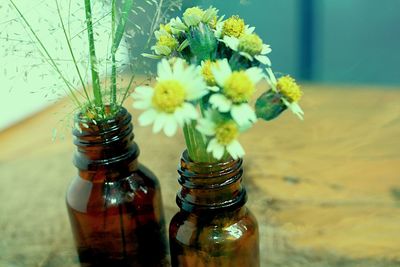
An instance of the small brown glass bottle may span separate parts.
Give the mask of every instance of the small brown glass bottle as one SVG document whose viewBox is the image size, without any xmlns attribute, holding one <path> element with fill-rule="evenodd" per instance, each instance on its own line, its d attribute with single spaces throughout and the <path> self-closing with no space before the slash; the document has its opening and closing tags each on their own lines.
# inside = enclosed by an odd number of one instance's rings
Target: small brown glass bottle
<svg viewBox="0 0 400 267">
<path fill-rule="evenodd" d="M 214 163 L 197 163 L 190 160 L 186 151 L 182 155 L 180 168 L 178 171 L 180 175 L 179 182 L 182 187 L 177 196 L 177 203 L 181 210 L 173 217 L 169 229 L 172 267 L 259 267 L 259 239 L 258 226 L 255 218 L 244 205 L 246 201 L 246 193 L 244 188 L 241 184 L 242 168 L 242 160 L 230 160 L 226 162 Z"/>
<path fill-rule="evenodd" d="M 133 128 L 131 122 L 131 116 L 123 107 L 114 118 L 100 122 L 95 122 L 83 119 L 79 114 L 76 118 L 76 126 L 73 132 L 75 137 L 74 142 L 77 147 L 74 157 L 74 164 L 80 173 L 72 182 L 67 193 L 66 199 L 72 230 L 76 244 L 81 266 L 96 267 L 106 266 L 111 267 L 144 267 L 167 266 L 167 259 L 166 238 L 160 188 L 158 181 L 154 174 L 138 162 L 139 149 L 134 141 Z"/>
</svg>

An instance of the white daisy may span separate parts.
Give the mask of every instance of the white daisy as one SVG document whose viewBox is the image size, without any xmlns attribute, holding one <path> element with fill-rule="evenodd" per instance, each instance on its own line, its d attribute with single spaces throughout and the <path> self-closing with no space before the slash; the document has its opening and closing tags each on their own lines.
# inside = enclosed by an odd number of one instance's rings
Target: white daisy
<svg viewBox="0 0 400 267">
<path fill-rule="evenodd" d="M 215 159 L 220 160 L 224 155 L 226 150 L 231 157 L 235 160 L 244 156 L 245 154 L 244 150 L 241 145 L 236 138 L 239 136 L 239 126 L 234 120 L 222 121 L 219 123 L 214 122 L 208 111 L 205 118 L 199 119 L 196 129 L 200 132 L 207 136 L 212 137 L 209 142 L 207 146 L 207 152 L 211 153 Z"/>
<path fill-rule="evenodd" d="M 244 34 L 250 34 L 254 32 L 255 28 L 256 27 L 250 27 L 249 25 L 245 25 L 244 20 L 237 16 L 233 16 L 225 20 L 222 19 L 224 18 L 218 20 L 215 28 L 215 33 L 214 33 L 216 38 L 219 39 L 223 38 L 225 36 L 239 37 Z"/>
<path fill-rule="evenodd" d="M 255 113 L 248 103 L 256 90 L 256 84 L 263 78 L 262 70 L 256 67 L 250 68 L 244 71 L 232 71 L 228 61 L 225 59 L 218 62 L 218 67 L 212 67 L 212 72 L 217 84 L 222 90 L 219 92 L 212 95 L 209 100 L 210 103 L 213 107 L 221 112 L 229 112 L 234 120 L 241 126 L 247 125 L 256 122 L 257 118 Z"/>
<path fill-rule="evenodd" d="M 263 43 L 263 42 L 259 36 L 253 33 L 246 33 L 238 38 L 229 36 L 224 36 L 223 41 L 228 47 L 237 52 L 251 61 L 255 59 L 261 63 L 265 65 L 271 65 L 271 61 L 266 55 L 272 51 L 269 45 Z"/>
<path fill-rule="evenodd" d="M 304 119 L 304 112 L 301 108 L 298 102 L 302 94 L 300 88 L 291 77 L 287 76 L 281 78 L 277 80 L 271 68 L 266 68 L 267 75 L 265 77 L 267 81 L 270 85 L 272 89 L 276 92 L 280 93 L 282 95 L 281 99 L 284 104 L 297 116 L 302 120 Z"/>
<path fill-rule="evenodd" d="M 177 59 L 172 67 L 165 58 L 158 65 L 157 73 L 158 75 L 157 82 L 154 87 L 144 86 L 137 87 L 132 95 L 134 100 L 133 107 L 139 109 L 145 110 L 139 117 L 139 121 L 140 125 L 145 126 L 153 124 L 153 132 L 157 133 L 163 130 L 167 136 L 171 136 L 175 134 L 178 128 L 189 122 L 198 118 L 198 113 L 195 107 L 191 102 L 199 99 L 208 93 L 206 86 L 203 80 L 195 66 L 185 67 L 185 62 L 181 59 Z"/>
</svg>

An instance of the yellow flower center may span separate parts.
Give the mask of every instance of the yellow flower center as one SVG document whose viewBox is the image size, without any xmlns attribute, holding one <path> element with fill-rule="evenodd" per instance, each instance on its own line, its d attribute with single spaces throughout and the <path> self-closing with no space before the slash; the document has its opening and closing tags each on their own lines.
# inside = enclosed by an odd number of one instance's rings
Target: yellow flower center
<svg viewBox="0 0 400 267">
<path fill-rule="evenodd" d="M 293 78 L 288 75 L 278 79 L 277 83 L 277 87 L 280 92 L 286 97 L 289 102 L 298 102 L 303 94 L 300 87 Z"/>
<path fill-rule="evenodd" d="M 235 122 L 231 121 L 228 121 L 217 126 L 215 132 L 216 130 L 216 132 L 215 136 L 219 144 L 226 145 L 230 144 L 230 143 L 238 137 L 239 130 Z"/>
<path fill-rule="evenodd" d="M 227 80 L 224 85 L 224 92 L 234 103 L 238 103 L 242 102 L 249 101 L 255 90 L 255 87 L 253 83 L 248 76 L 244 71 L 236 71 L 232 73 L 232 74 Z"/>
<path fill-rule="evenodd" d="M 222 30 L 222 35 L 225 35 L 238 38 L 244 33 L 245 28 L 245 24 L 243 19 L 242 19 L 238 16 L 233 16 L 231 17 L 225 21 Z"/>
<path fill-rule="evenodd" d="M 170 34 L 172 34 L 171 27 L 172 26 L 168 23 L 169 24 L 160 24 L 160 29 L 165 31 L 166 32 Z"/>
<path fill-rule="evenodd" d="M 165 46 L 173 50 L 178 47 L 178 42 L 173 36 L 169 35 L 161 35 L 157 41 L 157 46 Z"/>
<path fill-rule="evenodd" d="M 170 113 L 174 113 L 177 108 L 182 106 L 185 100 L 185 91 L 183 87 L 180 82 L 172 80 L 167 80 L 169 81 L 164 81 L 160 82 L 155 86 L 154 91 L 155 91 L 152 100 L 154 107 L 159 111 Z"/>
<path fill-rule="evenodd" d="M 238 47 L 240 51 L 246 52 L 253 56 L 261 53 L 263 47 L 263 43 L 260 37 L 256 34 L 244 34 L 240 37 L 239 42 L 239 47 Z"/>
<path fill-rule="evenodd" d="M 208 86 L 214 86 L 216 85 L 216 81 L 214 76 L 212 72 L 212 67 L 216 66 L 217 67 L 218 67 L 218 63 L 217 62 L 213 62 L 209 60 L 206 60 L 203 65 L 202 70 L 202 75 L 204 79 Z"/>
</svg>

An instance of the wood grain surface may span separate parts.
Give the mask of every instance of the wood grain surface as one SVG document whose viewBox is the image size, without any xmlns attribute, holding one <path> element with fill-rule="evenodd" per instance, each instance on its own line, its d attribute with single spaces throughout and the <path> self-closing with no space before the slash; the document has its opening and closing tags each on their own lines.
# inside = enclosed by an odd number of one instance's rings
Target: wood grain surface
<svg viewBox="0 0 400 267">
<path fill-rule="evenodd" d="M 254 128 L 242 136 L 241 141 L 246 151 L 244 181 L 249 193 L 248 205 L 256 215 L 260 225 L 262 266 L 400 266 L 400 90 L 376 88 L 333 87 L 310 85 L 305 87 L 305 95 L 302 105 L 306 113 L 305 122 L 299 121 L 289 111 L 270 123 L 261 122 Z M 70 133 L 66 132 L 65 139 L 51 142 L 52 130 L 64 116 L 68 108 L 67 101 L 63 101 L 0 134 L 0 266 L 8 267 L 31 266 L 61 267 L 68 266 L 79 266 L 73 246 L 64 200 L 64 196 L 69 183 L 76 172 L 71 162 L 73 149 Z M 178 189 L 176 169 L 180 155 L 184 148 L 183 137 L 180 133 L 172 139 L 161 134 L 152 135 L 150 128 L 135 127 L 135 139 L 141 149 L 140 160 L 157 174 L 161 183 L 164 204 L 168 221 L 177 210 L 175 203 L 175 193 Z M 137 113 L 131 109 L 128 102 L 127 107 L 133 112 L 135 126 Z"/>
</svg>

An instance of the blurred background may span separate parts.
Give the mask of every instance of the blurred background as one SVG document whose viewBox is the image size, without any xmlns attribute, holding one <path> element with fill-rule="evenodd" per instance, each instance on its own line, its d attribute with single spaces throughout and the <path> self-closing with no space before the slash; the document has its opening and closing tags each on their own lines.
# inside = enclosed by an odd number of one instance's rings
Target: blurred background
<svg viewBox="0 0 400 267">
<path fill-rule="evenodd" d="M 289 73 L 299 80 L 324 84 L 345 84 L 393 87 L 400 85 L 400 26 L 400 14 L 400 1 L 396 0 L 367 1 L 361 0 L 234 0 L 226 1 L 218 0 L 185 0 L 182 5 L 183 9 L 193 5 L 200 5 L 204 7 L 212 5 L 220 9 L 220 14 L 232 15 L 240 14 L 248 24 L 255 25 L 258 33 L 266 43 L 270 44 L 274 51 L 270 54 L 275 72 Z M 14 62 L 26 61 L 28 57 L 22 54 L 16 57 L 12 50 L 16 43 L 9 39 L 16 28 L 19 35 L 26 31 L 15 23 L 11 26 L 6 23 L 17 17 L 15 12 L 6 11 L 7 5 L 1 4 L 0 11 L 3 16 L 1 40 L 4 54 L 0 59 L 3 66 L 7 66 L 6 70 L 0 72 L 3 88 L 0 93 L 0 113 L 5 115 L 0 123 L 0 130 L 21 119 L 32 112 L 36 112 L 53 101 L 55 94 L 48 94 L 48 87 L 44 94 L 42 88 L 48 86 L 49 80 L 39 79 L 39 73 L 30 78 L 30 82 L 23 83 L 24 70 L 18 70 Z M 136 30 L 135 23 L 145 31 L 149 29 L 148 14 L 137 12 L 131 16 L 132 38 L 128 38 L 127 45 L 132 61 L 147 62 L 140 55 L 146 45 L 148 37 Z M 35 4 L 22 1 L 18 2 L 30 16 L 31 20 L 49 25 L 57 20 L 57 16 L 45 17 L 55 11 L 51 1 L 45 0 Z M 41 38 L 62 39 L 62 35 L 53 38 L 54 30 L 48 36 L 49 27 L 43 25 Z M 138 5 L 149 13 L 154 12 L 144 1 L 139 1 Z M 75 49 L 85 51 L 85 45 L 80 38 L 79 42 L 75 42 Z M 17 101 L 21 107 L 25 107 L 26 112 L 14 108 Z M 97 43 L 104 46 L 107 42 L 106 36 Z M 169 16 L 177 16 L 180 10 L 170 12 Z M 21 89 L 10 92 L 16 83 Z M 59 49 L 57 54 L 68 52 Z M 47 99 L 43 101 L 43 95 L 47 93 Z M 5 100 L 12 97 L 14 102 Z M 136 68 L 139 73 L 144 68 Z M 25 103 L 21 104 L 21 99 L 26 99 Z M 65 66 L 66 71 L 72 68 Z M 49 78 L 54 80 L 55 74 Z M 77 3 L 75 8 L 80 8 Z M 33 64 L 31 59 L 28 64 Z M 25 114 L 19 115 L 19 111 Z"/>
<path fill-rule="evenodd" d="M 205 7 L 212 5 L 220 9 L 220 13 L 229 15 L 240 14 L 248 24 L 256 26 L 256 31 L 266 43 L 270 44 L 273 50 L 271 57 L 275 71 L 291 74 L 301 80 L 323 83 L 392 85 L 400 85 L 400 27 L 395 25 L 400 25 L 400 1 L 396 0 L 367 1 L 363 0 L 255 0 L 233 1 L 211 0 L 202 0 L 200 1 L 184 1 L 184 8 L 201 3 Z"/>
<path fill-rule="evenodd" d="M 258 124 L 251 133 L 243 135 L 242 141 L 247 153 L 245 160 L 246 186 L 249 192 L 249 206 L 257 216 L 260 226 L 262 267 L 400 267 L 400 0 L 183 0 L 182 9 L 196 5 L 205 7 L 212 5 L 228 16 L 240 14 L 272 48 L 271 58 L 273 71 L 294 76 L 302 84 L 305 94 L 300 103 L 305 111 L 305 121 L 301 122 L 288 112 L 269 124 Z M 2 85 L 0 92 L 0 175 L 4 184 L 0 190 L 0 266 L 77 266 L 65 212 L 63 195 L 75 169 L 70 163 L 73 147 L 68 127 L 66 142 L 50 143 L 52 132 L 64 111 L 60 107 L 70 107 L 58 79 L 37 54 L 33 57 L 25 50 L 32 43 L 19 41 L 25 32 L 16 16 L 3 1 L 0 5 L 0 78 Z M 141 160 L 161 177 L 167 221 L 177 209 L 174 200 L 176 189 L 176 164 L 184 147 L 181 136 L 170 139 L 160 135 L 152 136 L 151 129 L 136 127 L 136 139 L 142 148 Z M 155 61 L 146 61 L 140 55 L 143 51 L 150 52 L 146 34 L 150 26 L 148 15 L 154 11 L 144 0 L 140 0 L 131 18 L 127 38 L 119 59 L 135 63 L 135 71 L 139 74 L 145 73 L 144 62 L 148 69 L 154 69 Z M 63 59 L 67 54 L 60 44 L 62 37 L 55 31 L 49 31 L 48 25 L 58 25 L 52 0 L 30 1 L 16 0 L 48 44 L 53 44 L 56 57 Z M 78 25 L 71 30 L 79 34 L 81 28 L 82 8 L 79 1 L 73 1 L 76 19 L 70 21 Z M 85 59 L 85 36 L 74 41 L 75 49 L 82 51 Z M 97 36 L 100 47 L 107 48 L 107 37 Z M 73 68 L 65 62 L 62 66 L 67 75 L 73 75 Z M 175 9 L 168 14 L 172 17 L 181 15 L 182 11 Z M 40 216 L 31 215 L 38 207 L 42 207 Z M 39 67 L 31 69 L 32 63 Z"/>
</svg>

